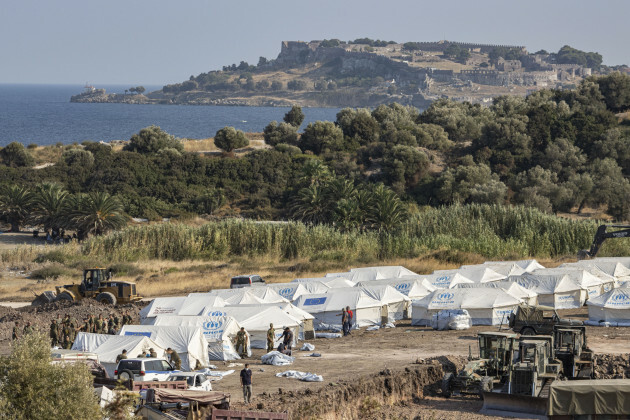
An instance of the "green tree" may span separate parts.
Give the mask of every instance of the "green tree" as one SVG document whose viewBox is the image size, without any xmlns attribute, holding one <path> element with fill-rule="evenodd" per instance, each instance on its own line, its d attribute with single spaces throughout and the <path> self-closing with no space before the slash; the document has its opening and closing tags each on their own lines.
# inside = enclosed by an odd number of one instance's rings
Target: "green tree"
<svg viewBox="0 0 630 420">
<path fill-rule="evenodd" d="M 373 188 L 372 193 L 371 205 L 368 216 L 368 221 L 373 229 L 385 232 L 391 232 L 401 227 L 408 218 L 408 214 L 402 202 L 394 192 L 380 184 Z"/>
<path fill-rule="evenodd" d="M 305 117 L 301 107 L 298 105 L 294 105 L 285 115 L 283 119 L 285 123 L 289 124 L 297 128 L 299 128 L 303 122 Z"/>
<path fill-rule="evenodd" d="M 128 144 L 123 147 L 123 150 L 128 151 L 146 154 L 156 153 L 163 149 L 168 148 L 176 149 L 180 152 L 184 152 L 183 144 L 174 136 L 164 131 L 159 126 L 152 125 L 152 126 L 144 128 L 138 133 L 132 136 Z"/>
<path fill-rule="evenodd" d="M 373 117 L 368 109 L 361 109 L 343 108 L 336 116 L 336 120 L 338 125 L 342 130 L 345 136 L 356 141 L 361 145 L 365 145 L 379 140 L 380 127 L 378 121 Z"/>
<path fill-rule="evenodd" d="M 323 188 L 314 184 L 300 189 L 290 205 L 290 211 L 293 218 L 308 223 L 320 224 L 328 222 L 329 203 Z"/>
<path fill-rule="evenodd" d="M 233 150 L 245 147 L 249 145 L 249 141 L 241 130 L 237 130 L 233 127 L 224 127 L 216 132 L 214 139 L 215 146 L 223 150 L 228 153 L 231 153 Z"/>
<path fill-rule="evenodd" d="M 5 185 L 0 190 L 0 218 L 11 225 L 11 232 L 19 232 L 21 226 L 28 218 L 32 209 L 33 200 L 33 196 L 30 190 L 24 186 L 16 185 Z"/>
<path fill-rule="evenodd" d="M 16 142 L 12 142 L 0 150 L 0 161 L 5 165 L 11 167 L 30 167 L 34 165 L 34 159 L 31 155 L 21 143 Z"/>
<path fill-rule="evenodd" d="M 36 223 L 43 226 L 44 230 L 52 229 L 57 231 L 68 219 L 68 212 L 69 196 L 67 191 L 62 188 L 59 184 L 51 183 L 38 184 L 33 194 L 33 218 Z"/>
<path fill-rule="evenodd" d="M 282 82 L 277 80 L 275 80 L 271 82 L 271 90 L 276 91 L 284 90 L 283 89 L 283 85 L 284 86 Z"/>
<path fill-rule="evenodd" d="M 296 144 L 298 139 L 297 128 L 290 124 L 283 122 L 279 124 L 275 121 L 273 121 L 263 129 L 265 143 L 274 146 L 282 143 L 292 145 Z"/>
<path fill-rule="evenodd" d="M 35 332 L 25 335 L 14 343 L 11 354 L 0 359 L 0 418 L 20 420 L 39 419 L 58 419 L 91 420 L 102 419 L 102 414 L 93 390 L 93 378 L 86 365 L 81 363 L 67 364 L 52 364 L 49 338 L 44 334 Z"/>
<path fill-rule="evenodd" d="M 610 73 L 612 74 L 593 79 L 598 86 L 603 96 L 603 99 L 608 109 L 616 113 L 622 112 L 630 109 L 630 75 L 617 72 Z"/>
<path fill-rule="evenodd" d="M 90 151 L 81 149 L 70 149 L 63 152 L 62 158 L 66 165 L 71 166 L 77 166 L 89 169 L 94 163 L 94 156 Z"/>
<path fill-rule="evenodd" d="M 428 169 L 429 161 L 426 155 L 422 152 L 413 147 L 402 145 L 396 145 L 386 152 L 383 161 L 383 171 L 385 176 L 391 184 L 396 192 L 403 193 L 406 188 L 413 187 L 426 173 Z"/>
<path fill-rule="evenodd" d="M 301 168 L 298 174 L 298 180 L 299 184 L 308 186 L 315 185 L 319 186 L 327 184 L 332 178 L 329 168 L 320 160 L 316 158 L 308 159 Z"/>
<path fill-rule="evenodd" d="M 66 227 L 77 229 L 82 239 L 90 235 L 101 235 L 111 230 L 120 229 L 126 225 L 128 220 L 124 212 L 123 206 L 119 200 L 105 192 L 93 192 L 88 194 L 84 194 L 71 198 L 69 204 L 70 211 Z"/>
<path fill-rule="evenodd" d="M 309 123 L 301 137 L 299 145 L 303 151 L 309 150 L 318 155 L 325 150 L 344 150 L 344 140 L 342 130 L 332 122 L 318 121 L 314 123 Z"/>
</svg>

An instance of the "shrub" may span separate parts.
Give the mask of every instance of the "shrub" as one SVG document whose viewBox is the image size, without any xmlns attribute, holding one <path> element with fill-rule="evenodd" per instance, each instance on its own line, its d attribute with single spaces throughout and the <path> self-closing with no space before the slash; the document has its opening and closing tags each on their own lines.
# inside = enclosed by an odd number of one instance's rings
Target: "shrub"
<svg viewBox="0 0 630 420">
<path fill-rule="evenodd" d="M 40 279 L 44 280 L 49 279 L 56 279 L 61 276 L 68 274 L 68 270 L 61 266 L 57 265 L 52 265 L 47 267 L 46 267 L 35 270 L 31 273 L 30 278 L 35 279 Z"/>
</svg>

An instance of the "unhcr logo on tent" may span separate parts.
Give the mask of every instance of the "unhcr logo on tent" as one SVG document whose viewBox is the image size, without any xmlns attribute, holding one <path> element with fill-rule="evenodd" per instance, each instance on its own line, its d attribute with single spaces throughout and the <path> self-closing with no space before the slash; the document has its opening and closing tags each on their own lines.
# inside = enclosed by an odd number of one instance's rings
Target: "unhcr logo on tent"
<svg viewBox="0 0 630 420">
<path fill-rule="evenodd" d="M 291 288 L 284 288 L 279 290 L 279 294 L 283 297 L 287 297 L 291 295 L 293 289 Z"/>
<path fill-rule="evenodd" d="M 221 311 L 211 311 L 213 312 L 209 312 L 208 315 L 209 316 L 215 317 L 226 316 L 226 313 L 225 313 Z"/>
<path fill-rule="evenodd" d="M 438 299 L 443 300 L 449 300 L 453 299 L 454 295 L 453 293 L 442 293 L 437 295 Z"/>
<path fill-rule="evenodd" d="M 623 294 L 618 294 L 612 298 L 612 300 L 617 301 L 626 301 L 630 299 L 627 295 Z"/>
<path fill-rule="evenodd" d="M 394 288 L 401 292 L 408 292 L 410 287 L 410 284 L 408 283 L 401 283 L 397 285 Z"/>
<path fill-rule="evenodd" d="M 203 324 L 204 329 L 210 331 L 214 331 L 220 329 L 223 325 L 223 320 L 212 320 Z"/>
</svg>

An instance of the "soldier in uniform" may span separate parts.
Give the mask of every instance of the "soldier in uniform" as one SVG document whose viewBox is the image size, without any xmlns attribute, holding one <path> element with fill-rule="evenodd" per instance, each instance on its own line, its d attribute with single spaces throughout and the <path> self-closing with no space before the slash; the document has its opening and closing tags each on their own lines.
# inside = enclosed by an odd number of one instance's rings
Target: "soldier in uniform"
<svg viewBox="0 0 630 420">
<path fill-rule="evenodd" d="M 16 321 L 12 331 L 12 340 L 16 341 L 19 337 L 18 330 L 19 332 L 19 323 Z"/>
<path fill-rule="evenodd" d="M 62 330 L 62 344 L 64 349 L 70 349 L 71 347 L 71 343 L 70 336 L 71 338 L 70 324 L 68 319 L 64 319 Z"/>
<path fill-rule="evenodd" d="M 95 331 L 94 317 L 91 313 L 88 318 L 88 328 L 87 332 L 92 333 L 96 332 Z"/>
<path fill-rule="evenodd" d="M 120 362 L 120 360 L 129 358 L 128 357 L 127 354 L 127 350 L 125 349 L 123 349 L 121 354 L 117 355 L 116 359 L 116 363 Z"/>
<path fill-rule="evenodd" d="M 247 345 L 248 339 L 244 327 L 241 327 L 240 331 L 237 333 L 236 338 L 236 351 L 240 353 L 239 354 L 241 358 L 244 358 L 247 353 Z M 239 350 L 240 347 L 240 352 Z"/>
<path fill-rule="evenodd" d="M 101 313 L 99 316 L 95 321 L 95 332 L 99 334 L 102 334 L 103 332 L 103 327 L 104 321 Z"/>
<path fill-rule="evenodd" d="M 169 347 L 166 352 L 169 356 L 169 358 L 171 363 L 177 370 L 181 370 L 181 359 L 176 351 Z"/>
<path fill-rule="evenodd" d="M 120 320 L 117 313 L 116 312 L 113 316 L 113 320 L 114 328 L 115 330 L 119 330 L 121 326 Z"/>
<path fill-rule="evenodd" d="M 59 345 L 59 330 L 58 325 L 56 319 L 53 319 L 50 326 L 50 333 L 51 343 L 53 347 L 55 347 Z"/>
<path fill-rule="evenodd" d="M 150 348 L 149 351 L 150 357 L 153 358 L 157 358 L 157 354 L 155 350 L 153 349 L 155 348 Z"/>
<path fill-rule="evenodd" d="M 123 326 L 124 325 L 131 324 L 132 322 L 132 318 L 129 314 L 128 311 L 125 311 L 125 313 L 122 319 Z"/>
<path fill-rule="evenodd" d="M 33 328 L 30 321 L 27 321 L 27 322 L 23 330 L 23 335 L 25 335 L 29 334 L 33 332 Z"/>
<path fill-rule="evenodd" d="M 274 328 L 273 327 L 273 323 L 270 323 L 270 327 L 268 331 L 267 332 L 267 352 L 270 352 L 274 350 L 275 332 Z"/>
</svg>

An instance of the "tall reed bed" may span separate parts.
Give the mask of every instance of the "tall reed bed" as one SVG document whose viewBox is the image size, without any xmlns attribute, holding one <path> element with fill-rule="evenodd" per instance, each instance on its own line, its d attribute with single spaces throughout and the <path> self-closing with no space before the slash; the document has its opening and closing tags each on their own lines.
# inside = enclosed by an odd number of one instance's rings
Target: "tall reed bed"
<svg viewBox="0 0 630 420">
<path fill-rule="evenodd" d="M 312 261 L 324 260 L 369 262 L 393 258 L 413 258 L 438 250 L 458 251 L 477 254 L 487 258 L 509 258 L 573 256 L 577 251 L 590 245 L 598 223 L 594 221 L 577 221 L 557 217 L 526 208 L 483 205 L 468 205 L 426 209 L 416 214 L 397 232 L 341 232 L 330 226 L 314 226 L 296 222 L 260 222 L 233 220 L 213 222 L 197 227 L 172 223 L 130 227 L 106 236 L 91 239 L 83 245 L 82 251 L 85 256 L 96 256 L 118 261 L 133 261 L 147 259 L 187 260 L 202 259 L 214 260 L 244 256 L 284 259 L 306 258 Z M 606 244 L 603 251 L 615 255 L 630 255 L 630 240 Z"/>
</svg>

